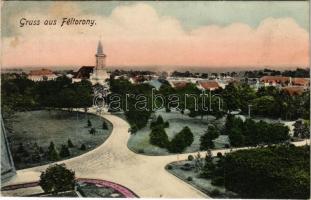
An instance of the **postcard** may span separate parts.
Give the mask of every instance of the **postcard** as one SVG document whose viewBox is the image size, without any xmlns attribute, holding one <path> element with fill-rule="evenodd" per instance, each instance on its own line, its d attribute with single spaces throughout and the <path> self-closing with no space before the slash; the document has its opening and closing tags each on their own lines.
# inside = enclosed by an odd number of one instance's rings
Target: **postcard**
<svg viewBox="0 0 311 200">
<path fill-rule="evenodd" d="M 131 198 L 171 198 L 306 199 L 310 198 L 310 114 L 309 1 L 1 1 L 1 197 L 60 197 Z"/>
</svg>

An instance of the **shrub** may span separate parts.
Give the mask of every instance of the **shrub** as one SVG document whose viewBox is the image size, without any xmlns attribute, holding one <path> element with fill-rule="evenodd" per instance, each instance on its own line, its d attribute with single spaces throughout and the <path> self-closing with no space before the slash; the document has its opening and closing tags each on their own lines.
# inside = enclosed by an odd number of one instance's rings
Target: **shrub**
<svg viewBox="0 0 311 200">
<path fill-rule="evenodd" d="M 223 156 L 221 152 L 218 152 L 217 154 L 217 158 L 218 156 L 219 158 Z"/>
<path fill-rule="evenodd" d="M 193 179 L 190 175 L 188 178 L 187 176 L 187 181 L 193 181 Z"/>
<path fill-rule="evenodd" d="M 87 124 L 88 127 L 91 127 L 92 125 L 91 121 L 88 119 Z"/>
<path fill-rule="evenodd" d="M 214 196 L 219 196 L 220 195 L 220 191 L 217 189 L 213 189 L 211 192 L 211 196 L 216 197 Z"/>
<path fill-rule="evenodd" d="M 131 134 L 133 134 L 137 132 L 138 130 L 138 128 L 136 124 L 132 124 L 134 125 L 131 125 L 131 129 L 130 130 Z"/>
<path fill-rule="evenodd" d="M 194 157 L 193 155 L 189 155 L 188 158 L 189 161 L 191 161 L 195 158 Z"/>
<path fill-rule="evenodd" d="M 62 156 L 62 158 L 70 156 L 70 152 L 67 146 L 66 145 L 62 145 L 61 147 L 60 154 L 59 154 L 61 158 Z"/>
<path fill-rule="evenodd" d="M 106 122 L 104 121 L 103 120 L 102 129 L 107 130 L 108 130 L 108 126 Z"/>
<path fill-rule="evenodd" d="M 139 148 L 138 153 L 144 153 L 144 149 L 140 149 Z"/>
<path fill-rule="evenodd" d="M 224 177 L 219 176 L 215 176 L 217 177 L 212 178 L 211 184 L 217 186 L 223 186 L 224 184 Z"/>
<path fill-rule="evenodd" d="M 172 168 L 172 165 L 168 165 L 167 168 L 168 170 L 172 170 L 173 166 Z"/>
<path fill-rule="evenodd" d="M 96 129 L 95 128 L 91 128 L 89 131 L 89 132 L 91 135 L 95 135 L 96 131 Z"/>
<path fill-rule="evenodd" d="M 168 128 L 169 126 L 169 122 L 167 120 L 164 124 L 164 128 Z"/>
<path fill-rule="evenodd" d="M 65 165 L 54 164 L 56 165 L 49 166 L 46 170 L 46 171 L 41 173 L 40 178 L 39 184 L 46 194 L 47 193 L 52 192 L 53 194 L 57 194 L 59 192 L 73 190 L 75 185 L 75 172 L 66 168 Z"/>
<path fill-rule="evenodd" d="M 86 145 L 84 144 L 82 144 L 80 148 L 80 150 L 81 150 L 85 151 L 86 149 Z"/>
<path fill-rule="evenodd" d="M 56 152 L 55 146 L 53 142 L 50 142 L 50 146 L 48 148 L 48 160 L 51 161 L 55 161 L 59 160 L 59 156 L 57 150 Z"/>
<path fill-rule="evenodd" d="M 17 148 L 17 153 L 22 155 L 24 157 L 28 157 L 29 155 L 28 151 L 25 149 L 23 143 L 20 143 L 18 149 Z"/>
<path fill-rule="evenodd" d="M 74 146 L 71 140 L 69 138 L 67 142 L 69 148 L 73 148 Z"/>
</svg>

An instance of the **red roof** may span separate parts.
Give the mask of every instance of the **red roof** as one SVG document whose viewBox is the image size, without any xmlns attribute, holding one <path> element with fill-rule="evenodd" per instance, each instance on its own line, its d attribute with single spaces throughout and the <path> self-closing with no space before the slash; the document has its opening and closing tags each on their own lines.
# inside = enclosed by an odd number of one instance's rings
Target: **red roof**
<svg viewBox="0 0 311 200">
<path fill-rule="evenodd" d="M 260 78 L 260 81 L 265 82 L 273 82 L 282 83 L 289 82 L 290 80 L 290 78 L 289 77 L 277 76 L 264 76 Z"/>
<path fill-rule="evenodd" d="M 172 81 L 173 86 L 174 88 L 178 88 L 178 89 L 186 87 L 189 83 L 185 81 Z"/>
<path fill-rule="evenodd" d="M 198 82 L 201 87 L 208 90 L 212 89 L 216 89 L 220 87 L 218 83 L 215 81 L 200 81 Z"/>
<path fill-rule="evenodd" d="M 39 70 L 34 70 L 30 71 L 29 76 L 43 76 L 54 75 L 54 74 L 51 70 L 47 69 L 41 69 Z"/>
<path fill-rule="evenodd" d="M 286 84 L 290 83 L 291 80 L 293 85 L 305 86 L 309 85 L 310 81 L 309 79 L 305 78 L 294 78 L 279 76 L 264 76 L 260 78 L 260 81 L 267 83 L 282 83 L 282 84 L 286 83 Z"/>
<path fill-rule="evenodd" d="M 299 87 L 295 86 L 297 87 L 293 86 L 295 87 L 287 87 L 281 88 L 288 93 L 288 94 L 292 96 L 295 95 L 301 95 L 305 90 L 305 88 L 303 87 Z"/>
<path fill-rule="evenodd" d="M 292 78 L 292 83 L 295 85 L 305 86 L 309 85 L 310 81 L 309 79 L 303 78 Z"/>
</svg>

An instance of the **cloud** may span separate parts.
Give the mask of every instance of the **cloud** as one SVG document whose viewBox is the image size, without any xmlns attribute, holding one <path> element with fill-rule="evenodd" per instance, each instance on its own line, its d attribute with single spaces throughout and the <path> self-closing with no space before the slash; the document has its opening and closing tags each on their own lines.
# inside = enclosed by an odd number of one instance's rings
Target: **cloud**
<svg viewBox="0 0 311 200">
<path fill-rule="evenodd" d="M 126 65 L 130 66 L 145 65 L 203 66 L 308 66 L 308 32 L 302 28 L 291 18 L 266 18 L 255 29 L 244 23 L 233 23 L 227 26 L 209 25 L 186 31 L 177 19 L 169 16 L 160 16 L 153 7 L 144 3 L 139 3 L 127 6 L 121 5 L 115 8 L 109 16 L 82 15 L 78 7 L 70 7 L 59 2 L 50 8 L 46 14 L 24 12 L 11 19 L 11 25 L 15 27 L 16 36 L 3 38 L 3 66 L 42 65 L 89 65 L 94 64 L 94 56 L 97 42 L 100 37 L 103 42 L 105 51 L 108 56 L 107 61 L 108 65 Z M 92 27 L 84 26 L 65 26 L 61 28 L 57 26 L 38 26 L 18 27 L 19 21 L 22 16 L 28 19 L 56 19 L 60 23 L 63 17 L 71 17 L 96 20 L 96 26 Z"/>
</svg>

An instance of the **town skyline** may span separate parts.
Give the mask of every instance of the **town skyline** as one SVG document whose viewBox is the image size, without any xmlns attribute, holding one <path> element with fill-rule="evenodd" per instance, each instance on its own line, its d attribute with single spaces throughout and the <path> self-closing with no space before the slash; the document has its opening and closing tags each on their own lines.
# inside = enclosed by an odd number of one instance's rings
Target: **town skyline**
<svg viewBox="0 0 311 200">
<path fill-rule="evenodd" d="M 3 30 L 3 40 L 2 67 L 6 68 L 54 66 L 73 66 L 94 65 L 94 55 L 97 42 L 102 39 L 105 54 L 107 54 L 107 67 L 137 67 L 143 69 L 148 69 L 159 66 L 166 70 L 178 70 L 187 67 L 196 67 L 203 70 L 207 68 L 263 68 L 267 67 L 275 69 L 284 68 L 289 69 L 308 66 L 308 26 L 307 9 L 302 9 L 305 2 L 276 3 L 272 4 L 255 3 L 238 8 L 238 2 L 203 2 L 192 4 L 197 7 L 201 6 L 208 10 L 199 14 L 191 12 L 191 8 L 185 9 L 176 4 L 167 2 L 156 4 L 149 2 L 129 3 L 117 2 L 98 2 L 95 6 L 80 2 L 51 2 L 40 4 L 40 11 L 38 8 L 30 11 L 23 11 L 24 5 L 17 5 L 13 2 L 5 2 L 3 7 L 8 8 L 4 14 L 7 29 Z M 42 26 L 17 27 L 21 17 L 28 19 L 60 19 L 69 15 L 76 18 L 82 18 L 95 19 L 97 25 L 93 27 L 76 26 L 63 28 Z M 221 6 L 229 14 L 217 13 L 221 10 Z M 281 6 L 285 10 L 281 16 L 278 11 Z M 258 9 L 269 8 L 267 12 L 258 12 Z M 100 5 L 102 9 L 95 10 Z M 241 12 L 241 14 L 234 14 L 234 12 Z M 246 14 L 249 20 L 244 19 Z M 185 10 L 186 14 L 180 15 Z"/>
</svg>

